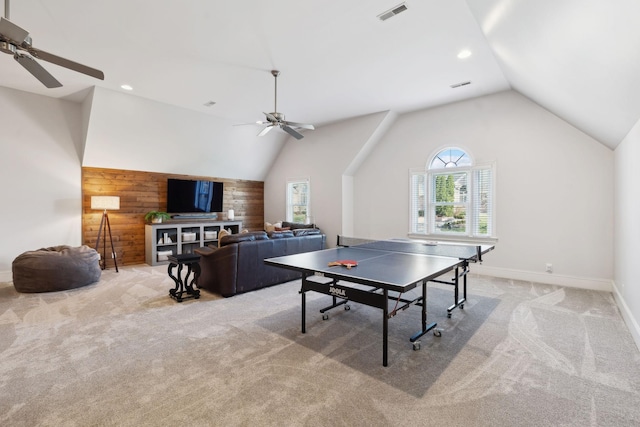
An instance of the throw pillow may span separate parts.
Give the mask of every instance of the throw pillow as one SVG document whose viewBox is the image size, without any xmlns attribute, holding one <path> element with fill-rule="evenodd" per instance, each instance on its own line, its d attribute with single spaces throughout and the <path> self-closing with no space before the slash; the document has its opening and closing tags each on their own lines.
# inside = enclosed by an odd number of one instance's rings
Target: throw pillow
<svg viewBox="0 0 640 427">
<path fill-rule="evenodd" d="M 279 222 L 272 224 L 268 222 L 265 222 L 264 225 L 264 231 L 269 232 L 275 231 L 276 227 L 280 228 L 281 226 L 282 228 L 282 222 Z"/>
<path fill-rule="evenodd" d="M 315 224 L 306 224 L 302 223 L 288 222 L 284 221 L 283 223 L 282 221 L 282 227 L 288 227 L 293 230 L 297 229 L 308 228 L 312 229 L 315 228 Z"/>
<path fill-rule="evenodd" d="M 301 228 L 299 229 L 294 229 L 293 232 L 296 237 L 300 236 L 313 235 L 317 235 L 321 234 L 319 229 Z"/>
<path fill-rule="evenodd" d="M 223 229 L 219 232 L 218 233 L 218 247 L 221 247 L 221 242 L 223 237 L 231 234 L 227 231 L 228 230 Z"/>
</svg>

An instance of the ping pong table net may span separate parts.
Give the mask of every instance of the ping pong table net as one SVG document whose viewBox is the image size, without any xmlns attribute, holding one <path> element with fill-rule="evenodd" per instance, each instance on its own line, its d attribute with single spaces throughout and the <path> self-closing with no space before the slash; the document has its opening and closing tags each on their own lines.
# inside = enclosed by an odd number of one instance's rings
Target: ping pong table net
<svg viewBox="0 0 640 427">
<path fill-rule="evenodd" d="M 364 246 L 368 246 L 383 245 L 387 242 L 397 245 L 404 244 L 410 247 L 412 245 L 416 244 L 431 246 L 435 246 L 438 244 L 435 242 L 417 242 L 413 240 L 403 239 L 382 239 L 382 240 L 362 238 L 339 235 L 337 237 L 337 246 L 341 247 Z"/>
<path fill-rule="evenodd" d="M 419 241 L 407 239 L 394 239 L 378 240 L 337 235 L 337 247 L 358 247 L 364 249 L 371 249 L 396 252 L 441 256 L 478 261 L 482 262 L 482 253 L 480 245 L 465 244 L 439 244 L 435 242 Z"/>
</svg>

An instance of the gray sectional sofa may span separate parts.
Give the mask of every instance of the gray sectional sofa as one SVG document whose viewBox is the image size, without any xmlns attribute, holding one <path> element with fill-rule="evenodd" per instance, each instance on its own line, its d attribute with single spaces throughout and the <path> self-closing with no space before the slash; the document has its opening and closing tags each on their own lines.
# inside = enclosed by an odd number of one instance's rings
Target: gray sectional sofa
<svg viewBox="0 0 640 427">
<path fill-rule="evenodd" d="M 197 287 L 226 297 L 293 280 L 301 277 L 299 272 L 284 269 L 265 265 L 263 259 L 268 258 L 325 249 L 326 237 L 319 229 L 298 227 L 290 230 L 263 232 L 253 232 L 224 236 L 220 242 L 220 247 L 207 247 L 194 250 L 201 256 L 200 263 L 201 273 L 197 281 Z"/>
</svg>

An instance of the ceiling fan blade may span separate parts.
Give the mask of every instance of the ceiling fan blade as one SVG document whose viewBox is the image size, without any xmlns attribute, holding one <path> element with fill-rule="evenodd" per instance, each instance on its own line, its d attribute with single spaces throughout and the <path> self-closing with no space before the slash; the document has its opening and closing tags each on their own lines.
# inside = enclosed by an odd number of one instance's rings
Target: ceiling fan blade
<svg viewBox="0 0 640 427">
<path fill-rule="evenodd" d="M 267 133 L 274 127 L 271 125 L 266 127 L 257 135 L 259 136 L 263 136 L 267 134 Z"/>
<path fill-rule="evenodd" d="M 8 39 L 18 45 L 22 45 L 29 37 L 29 33 L 25 30 L 18 26 L 14 24 L 10 21 L 4 18 L 0 18 L 0 36 L 3 38 Z"/>
<path fill-rule="evenodd" d="M 315 129 L 313 125 L 309 124 L 298 123 L 294 122 L 286 121 L 285 123 L 286 125 L 298 128 L 306 129 L 310 130 L 314 130 Z"/>
<path fill-rule="evenodd" d="M 20 54 L 16 54 L 13 58 L 35 77 L 48 88 L 55 88 L 60 87 L 63 85 L 58 81 L 36 61 L 32 58 L 26 55 Z"/>
<path fill-rule="evenodd" d="M 37 58 L 63 67 L 74 71 L 82 73 L 101 80 L 104 80 L 104 74 L 102 71 L 92 68 L 47 52 L 32 47 L 28 48 L 28 52 Z"/>
<path fill-rule="evenodd" d="M 282 128 L 284 131 L 288 133 L 295 138 L 299 140 L 305 137 L 290 127 L 286 125 L 283 125 Z"/>
</svg>

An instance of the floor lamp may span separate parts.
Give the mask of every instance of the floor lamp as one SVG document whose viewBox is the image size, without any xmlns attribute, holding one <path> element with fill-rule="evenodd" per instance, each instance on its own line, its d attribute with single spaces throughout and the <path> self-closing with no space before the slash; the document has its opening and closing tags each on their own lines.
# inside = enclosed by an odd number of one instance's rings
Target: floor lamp
<svg viewBox="0 0 640 427">
<path fill-rule="evenodd" d="M 102 220 L 101 221 L 96 244 L 96 251 L 99 251 L 99 249 L 101 234 L 104 233 L 103 242 L 103 249 L 102 264 L 101 268 L 104 270 L 106 267 L 106 251 L 107 229 L 108 231 L 108 235 L 111 246 L 111 253 L 114 261 L 116 272 L 118 272 L 118 266 L 114 248 L 109 219 L 108 214 L 108 210 L 119 210 L 120 206 L 120 200 L 119 196 L 91 196 L 91 209 L 99 210 L 103 210 Z"/>
</svg>

